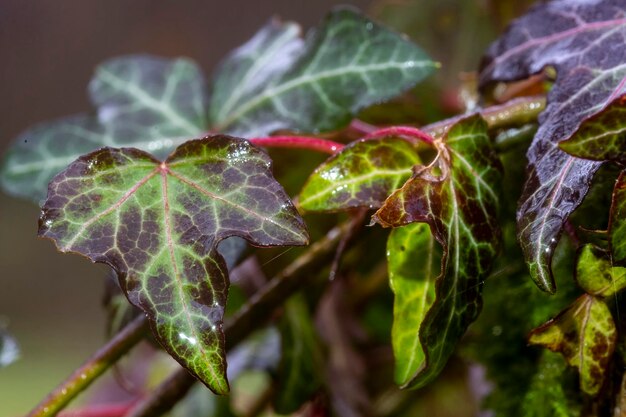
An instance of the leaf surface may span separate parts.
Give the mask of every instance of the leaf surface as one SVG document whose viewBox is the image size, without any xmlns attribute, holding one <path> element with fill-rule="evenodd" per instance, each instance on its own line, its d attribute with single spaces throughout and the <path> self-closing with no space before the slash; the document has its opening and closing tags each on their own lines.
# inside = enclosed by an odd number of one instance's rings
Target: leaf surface
<svg viewBox="0 0 626 417">
<path fill-rule="evenodd" d="M 403 187 L 390 196 L 385 203 L 374 215 L 373 220 L 384 226 L 398 227 L 415 222 L 427 223 L 434 237 L 443 249 L 441 272 L 435 283 L 435 300 L 425 316 L 419 329 L 419 338 L 426 357 L 418 372 L 406 386 L 420 387 L 434 378 L 442 369 L 468 325 L 476 319 L 481 307 L 481 287 L 491 268 L 499 247 L 500 233 L 496 217 L 500 190 L 500 165 L 487 133 L 487 125 L 480 116 L 476 115 L 461 120 L 450 128 L 444 138 L 435 140 L 438 156 L 428 167 L 416 167 L 413 177 L 406 182 Z"/>
<path fill-rule="evenodd" d="M 484 57 L 479 81 L 483 88 L 491 82 L 518 80 L 540 72 L 549 65 L 556 69 L 557 78 L 548 96 L 546 109 L 539 118 L 540 126 L 528 151 L 527 179 L 517 212 L 519 237 L 533 279 L 544 291 L 555 292 L 555 287 L 550 265 L 553 252 L 567 218 L 583 200 L 593 176 L 601 163 L 577 159 L 563 152 L 558 146 L 558 142 L 571 136 L 583 120 L 599 112 L 609 103 L 626 91 L 626 49 L 622 48 L 626 35 L 626 9 L 621 1 L 613 0 L 583 1 L 553 0 L 540 3 L 511 25 L 505 34 L 491 46 Z"/>
<path fill-rule="evenodd" d="M 401 138 L 389 137 L 390 138 L 360 140 L 347 145 L 343 150 L 332 156 L 315 170 L 304 185 L 299 197 L 299 204 L 302 209 L 309 211 L 334 211 L 360 207 L 379 208 L 388 196 L 410 178 L 413 166 L 421 163 L 417 151 L 416 146 Z"/>
<path fill-rule="evenodd" d="M 303 245 L 308 239 L 304 224 L 282 188 L 272 177 L 269 156 L 244 140 L 225 136 L 214 136 L 184 143 L 162 163 L 141 150 L 105 148 L 79 158 L 51 181 L 47 200 L 42 209 L 39 235 L 54 240 L 60 251 L 81 253 L 93 261 L 109 264 L 116 270 L 120 284 L 130 302 L 144 311 L 158 340 L 171 355 L 216 393 L 228 392 L 222 320 L 229 285 L 226 263 L 217 250 L 218 242 L 230 236 L 239 236 L 258 246 Z"/>
<path fill-rule="evenodd" d="M 392 344 L 395 360 L 395 380 L 398 385 L 403 386 L 411 381 L 424 365 L 425 357 L 424 350 L 419 335 L 421 326 L 427 313 L 435 300 L 435 284 L 441 268 L 441 248 L 434 238 L 427 224 L 423 223 L 413 223 L 392 230 L 389 236 L 387 246 L 387 255 L 390 285 L 395 295 L 394 302 L 394 316 L 392 330 Z"/>
<path fill-rule="evenodd" d="M 610 257 L 608 253 L 590 244 L 586 244 L 582 249 L 579 256 L 576 271 L 576 279 L 580 286 L 589 294 L 601 297 L 608 297 L 622 290 L 626 285 L 626 267 L 613 267 Z"/>
<path fill-rule="evenodd" d="M 608 307 L 605 302 L 591 295 L 585 294 L 575 301 L 571 306 L 549 322 L 532 331 L 528 341 L 532 344 L 542 345 L 555 352 L 560 352 L 571 366 L 578 368 L 580 375 L 580 389 L 590 395 L 596 395 L 599 391 L 603 384 L 608 365 L 615 347 L 617 335 L 616 327 Z"/>
<path fill-rule="evenodd" d="M 98 116 L 79 115 L 37 125 L 18 136 L 5 157 L 0 176 L 2 187 L 9 193 L 38 202 L 45 197 L 48 182 L 59 172 L 81 155 L 105 146 L 121 148 L 134 147 L 164 157 L 184 141 L 204 135 L 208 128 L 207 101 L 203 75 L 194 63 L 186 59 L 167 59 L 140 55 L 117 58 L 107 61 L 98 67 L 89 87 L 92 103 L 98 107 Z"/>
<path fill-rule="evenodd" d="M 297 53 L 290 53 L 294 47 L 293 30 L 287 25 L 282 28 L 283 35 L 266 28 L 250 42 L 261 42 L 263 50 L 257 57 L 262 61 L 271 58 L 273 48 L 281 37 L 285 38 L 286 53 L 276 52 L 279 62 L 274 73 L 270 74 L 268 70 L 258 71 L 260 81 L 248 73 L 257 64 L 250 62 L 250 43 L 244 46 L 223 65 L 224 70 L 218 74 L 213 90 L 222 91 L 219 82 L 227 82 L 223 72 L 232 68 L 245 74 L 246 84 L 236 88 L 236 103 L 226 106 L 226 111 L 211 109 L 213 129 L 236 135 L 249 137 L 264 135 L 280 129 L 294 129 L 311 132 L 334 130 L 345 125 L 356 112 L 364 107 L 390 98 L 406 90 L 431 73 L 437 64 L 428 58 L 422 50 L 400 35 L 368 19 L 352 9 L 340 8 L 330 13 L 320 26 L 308 33 L 298 57 L 294 59 Z"/>
</svg>

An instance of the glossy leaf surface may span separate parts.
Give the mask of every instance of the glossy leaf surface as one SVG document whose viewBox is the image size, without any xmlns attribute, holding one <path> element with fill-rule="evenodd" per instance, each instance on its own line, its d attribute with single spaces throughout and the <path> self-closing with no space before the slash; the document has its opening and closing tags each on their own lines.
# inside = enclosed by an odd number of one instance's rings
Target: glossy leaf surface
<svg viewBox="0 0 626 417">
<path fill-rule="evenodd" d="M 626 268 L 622 267 L 613 267 L 609 254 L 602 250 L 589 244 L 583 247 L 580 253 L 576 270 L 576 277 L 579 284 L 586 292 L 592 295 L 603 297 L 608 297 L 622 290 L 626 285 Z"/>
<path fill-rule="evenodd" d="M 351 143 L 338 153 L 332 156 L 315 170 L 304 185 L 299 197 L 299 204 L 302 209 L 309 211 L 334 211 L 360 207 L 379 208 L 388 196 L 410 178 L 413 166 L 421 163 L 417 151 L 416 146 L 403 139 L 391 137 L 390 138 L 363 140 Z"/>
<path fill-rule="evenodd" d="M 203 76 L 196 65 L 185 59 L 171 60 L 147 56 L 128 56 L 108 61 L 98 67 L 90 85 L 91 100 L 98 108 L 98 117 L 80 115 L 41 124 L 28 130 L 15 139 L 14 144 L 5 158 L 0 177 L 3 188 L 11 194 L 31 199 L 38 202 L 45 197 L 48 182 L 55 175 L 80 156 L 104 146 L 117 147 L 135 147 L 163 157 L 183 142 L 203 135 L 208 128 L 207 103 Z"/>
<path fill-rule="evenodd" d="M 269 70 L 257 70 L 259 81 L 255 77 L 253 68 L 261 66 L 250 62 L 251 43 L 245 45 L 224 63 L 222 72 L 216 78 L 217 82 L 229 78 L 223 72 L 232 69 L 241 70 L 247 83 L 236 90 L 236 103 L 229 104 L 226 111 L 212 109 L 212 128 L 231 134 L 250 137 L 267 134 L 280 129 L 293 129 L 312 132 L 333 130 L 347 124 L 352 116 L 363 107 L 391 98 L 406 90 L 432 72 L 436 65 L 421 49 L 403 37 L 373 22 L 352 9 L 341 8 L 331 12 L 319 27 L 307 34 L 306 41 L 298 58 L 285 70 L 287 65 L 295 56 L 294 30 L 289 25 L 276 29 L 264 29 L 252 42 L 260 42 L 263 51 L 257 55 L 259 60 L 276 59 L 275 72 L 270 75 Z M 272 59 L 272 48 L 280 43 L 283 38 L 288 52 L 278 53 Z M 219 90 L 217 83 L 212 89 Z"/>
<path fill-rule="evenodd" d="M 411 381 L 425 365 L 425 354 L 419 335 L 422 324 L 435 299 L 435 282 L 441 271 L 441 248 L 432 235 L 428 225 L 424 223 L 413 223 L 391 230 L 387 245 L 387 255 L 390 285 L 395 295 L 394 302 L 394 317 L 392 329 L 392 344 L 395 360 L 395 381 L 398 385 L 403 386 Z"/>
<path fill-rule="evenodd" d="M 228 274 L 224 259 L 217 251 L 217 243 L 230 236 L 239 236 L 258 246 L 301 245 L 308 241 L 304 225 L 281 186 L 271 176 L 269 156 L 246 141 L 226 136 L 215 136 L 184 143 L 162 163 L 143 151 L 130 148 L 120 149 L 104 148 L 80 158 L 53 179 L 41 216 L 39 235 L 55 240 L 60 251 L 81 253 L 93 261 L 107 263 L 116 270 L 121 286 L 130 302 L 145 311 L 158 340 L 171 355 L 216 393 L 228 392 L 222 321 L 228 288 Z"/>
<path fill-rule="evenodd" d="M 540 72 L 549 65 L 556 69 L 557 78 L 548 95 L 546 109 L 539 118 L 540 126 L 528 151 L 527 179 L 517 214 L 520 241 L 533 279 L 544 291 L 555 292 L 555 286 L 550 267 L 553 252 L 567 218 L 583 200 L 593 176 L 600 163 L 577 159 L 563 152 L 558 146 L 558 142 L 571 136 L 582 121 L 601 110 L 614 99 L 626 92 L 626 49 L 622 48 L 626 35 L 626 11 L 622 1 L 610 0 L 585 1 L 554 0 L 537 4 L 525 16 L 513 22 L 505 34 L 489 48 L 483 60 L 480 82 L 483 88 L 490 82 L 518 80 Z"/>
<path fill-rule="evenodd" d="M 623 162 L 626 161 L 626 97 L 620 97 L 613 102 L 599 113 L 585 120 L 569 139 L 559 143 L 560 148 L 570 154 L 577 157 L 599 161 L 605 161 L 610 160 Z"/>
<path fill-rule="evenodd" d="M 442 271 L 435 284 L 435 300 L 419 328 L 419 336 L 425 355 L 425 361 L 408 386 L 419 387 L 433 379 L 441 370 L 470 323 L 476 319 L 481 307 L 481 287 L 490 270 L 499 246 L 500 232 L 496 217 L 500 190 L 500 166 L 487 133 L 487 125 L 481 117 L 476 115 L 462 120 L 452 126 L 444 137 L 435 141 L 438 155 L 429 166 L 416 168 L 413 177 L 405 183 L 403 187 L 390 196 L 372 219 L 384 226 L 398 227 L 415 222 L 423 222 L 429 225 L 432 233 L 443 249 Z"/>
<path fill-rule="evenodd" d="M 529 339 L 530 343 L 544 346 L 551 350 L 562 354 L 570 365 L 578 368 L 580 375 L 580 389 L 590 395 L 596 395 L 602 386 L 610 359 L 615 347 L 617 335 L 616 327 L 608 307 L 605 302 L 593 296 L 586 294 L 575 301 L 573 305 L 552 320 L 532 331 Z"/>
</svg>

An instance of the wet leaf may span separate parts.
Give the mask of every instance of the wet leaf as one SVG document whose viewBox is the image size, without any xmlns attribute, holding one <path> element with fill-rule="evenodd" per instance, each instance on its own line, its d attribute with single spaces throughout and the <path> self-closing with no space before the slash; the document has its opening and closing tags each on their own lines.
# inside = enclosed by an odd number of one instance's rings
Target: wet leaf
<svg viewBox="0 0 626 417">
<path fill-rule="evenodd" d="M 348 145 L 340 152 L 332 156 L 312 173 L 301 191 L 299 198 L 299 204 L 302 209 L 309 211 L 334 211 L 360 207 L 379 208 L 388 196 L 410 178 L 413 166 L 420 162 L 416 146 L 401 138 L 390 137 L 382 139 L 361 140 Z"/>
<path fill-rule="evenodd" d="M 541 345 L 555 352 L 561 353 L 570 365 L 578 368 L 580 375 L 580 389 L 590 395 L 596 395 L 599 391 L 603 384 L 608 365 L 614 350 L 617 336 L 616 327 L 608 307 L 604 301 L 591 295 L 585 294 L 573 303 L 570 307 L 548 322 L 532 331 L 528 341 L 532 344 Z"/>
<path fill-rule="evenodd" d="M 580 286 L 589 294 L 601 297 L 609 297 L 622 290 L 626 285 L 626 268 L 622 267 L 614 267 L 611 262 L 610 255 L 606 252 L 592 245 L 588 244 L 582 248 L 579 256 L 576 271 L 576 279 Z"/>
<path fill-rule="evenodd" d="M 165 156 L 184 141 L 204 135 L 208 128 L 205 91 L 203 76 L 195 64 L 185 59 L 172 60 L 147 56 L 128 56 L 108 61 L 99 66 L 90 84 L 91 101 L 98 107 L 98 117 L 79 115 L 37 125 L 18 136 L 6 156 L 0 174 L 1 184 L 4 190 L 16 196 L 28 198 L 37 202 L 44 198 L 49 180 L 81 155 L 105 146 L 116 147 L 134 147 L 153 153 L 159 157 Z"/>
<path fill-rule="evenodd" d="M 441 271 L 441 248 L 432 235 L 428 225 L 423 223 L 414 223 L 405 226 L 393 229 L 389 235 L 387 253 L 390 285 L 395 295 L 394 304 L 394 316 L 392 330 L 392 343 L 395 360 L 395 382 L 401 386 L 411 382 L 425 365 L 425 355 L 420 336 L 420 328 L 435 299 L 435 282 Z"/>
<path fill-rule="evenodd" d="M 79 158 L 52 180 L 40 220 L 40 235 L 54 240 L 60 251 L 80 253 L 94 261 L 108 264 L 116 270 L 121 286 L 130 302 L 144 311 L 158 340 L 171 355 L 216 393 L 228 392 L 222 322 L 228 287 L 228 275 L 224 259 L 217 251 L 217 243 L 230 236 L 239 236 L 258 246 L 301 245 L 308 241 L 305 226 L 284 191 L 271 175 L 270 159 L 265 153 L 243 140 L 226 136 L 214 136 L 184 143 L 162 163 L 141 150 L 105 148 Z"/>
<path fill-rule="evenodd" d="M 231 83 L 223 72 L 234 68 L 243 74 L 247 84 L 235 87 L 236 99 L 225 111 L 212 109 L 212 125 L 214 129 L 236 135 L 251 136 L 263 135 L 279 129 L 294 129 L 311 132 L 334 130 L 345 125 L 357 111 L 366 106 L 391 98 L 406 90 L 431 73 L 437 64 L 428 58 L 422 50 L 402 36 L 375 23 L 352 9 L 340 8 L 330 13 L 320 26 L 309 33 L 301 49 L 293 38 L 296 30 L 288 24 L 282 27 L 265 29 L 226 61 L 217 77 L 213 90 L 220 91 L 220 101 L 227 87 L 217 86 L 220 81 Z M 255 70 L 260 64 L 252 64 L 250 51 L 254 42 L 259 42 L 263 51 L 257 55 L 261 62 L 276 56 L 279 62 L 270 68 L 275 72 Z M 273 52 L 273 48 L 281 44 L 282 39 L 286 52 Z"/>
<path fill-rule="evenodd" d="M 289 299 L 285 305 L 285 313 L 281 322 L 282 348 L 282 356 L 277 375 L 276 395 L 273 402 L 274 410 L 279 414 L 290 414 L 296 412 L 322 386 L 324 364 L 317 335 L 304 297 L 298 295 Z"/>
<path fill-rule="evenodd" d="M 626 264 L 626 174 L 622 171 L 617 180 L 613 192 L 610 212 L 608 229 L 609 239 L 609 245 L 612 257 L 612 260 L 615 265 L 622 265 Z"/>
<path fill-rule="evenodd" d="M 419 336 L 425 356 L 424 363 L 407 386 L 416 387 L 422 386 L 434 378 L 442 369 L 468 325 L 476 319 L 481 307 L 481 287 L 491 268 L 499 246 L 500 230 L 496 219 L 500 189 L 500 166 L 487 133 L 487 126 L 483 119 L 476 115 L 462 120 L 451 127 L 445 136 L 435 142 L 438 154 L 435 160 L 427 167 L 417 167 L 412 178 L 405 183 L 403 187 L 390 196 L 372 219 L 384 226 L 398 227 L 414 222 L 423 222 L 428 224 L 434 237 L 443 248 L 441 275 L 435 280 L 435 299 L 424 319 L 419 330 Z"/>
<path fill-rule="evenodd" d="M 521 199 L 517 216 L 520 242 L 533 279 L 539 287 L 548 292 L 556 291 L 550 265 L 553 252 L 567 218 L 581 202 L 600 163 L 575 158 L 562 151 L 557 144 L 571 136 L 583 120 L 599 112 L 609 103 L 626 91 L 626 49 L 621 47 L 626 36 L 626 13 L 622 4 L 613 0 L 581 1 L 554 0 L 539 3 L 524 16 L 513 22 L 505 34 L 489 48 L 483 60 L 480 81 L 483 88 L 492 82 L 518 80 L 543 71 L 545 67 L 554 67 L 558 76 L 548 96 L 546 109 L 539 118 L 540 126 L 528 151 L 528 176 Z"/>
<path fill-rule="evenodd" d="M 600 112 L 586 119 L 572 135 L 569 139 L 559 143 L 560 148 L 570 154 L 577 157 L 599 161 L 618 161 L 622 163 L 626 161 L 626 125 L 624 122 L 626 119 L 626 95 L 616 99 Z"/>
<path fill-rule="evenodd" d="M 0 368 L 5 367 L 13 363 L 19 359 L 20 355 L 19 348 L 17 342 L 13 336 L 7 332 L 4 328 L 0 327 Z"/>
</svg>

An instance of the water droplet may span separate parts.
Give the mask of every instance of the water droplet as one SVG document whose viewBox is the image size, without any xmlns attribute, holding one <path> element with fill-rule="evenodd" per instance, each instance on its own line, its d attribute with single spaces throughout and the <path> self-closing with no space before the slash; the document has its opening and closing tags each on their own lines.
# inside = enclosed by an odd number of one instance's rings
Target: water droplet
<svg viewBox="0 0 626 417">
<path fill-rule="evenodd" d="M 365 27 L 366 27 L 366 31 L 367 29 L 368 31 L 373 29 L 374 26 L 372 22 L 368 22 Z"/>
<path fill-rule="evenodd" d="M 497 325 L 492 328 L 492 334 L 495 336 L 499 336 L 501 335 L 503 330 L 502 326 Z"/>
<path fill-rule="evenodd" d="M 180 339 L 188 342 L 193 346 L 195 346 L 198 342 L 196 338 L 189 336 L 181 332 L 179 332 L 179 337 Z"/>
</svg>

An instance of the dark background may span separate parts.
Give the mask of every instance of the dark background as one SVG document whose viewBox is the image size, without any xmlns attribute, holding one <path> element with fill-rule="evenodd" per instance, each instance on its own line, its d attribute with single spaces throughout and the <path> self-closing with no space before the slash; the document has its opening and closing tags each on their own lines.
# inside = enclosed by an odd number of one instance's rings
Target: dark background
<svg viewBox="0 0 626 417">
<path fill-rule="evenodd" d="M 449 91 L 455 91 L 459 71 L 475 69 L 483 50 L 512 16 L 518 15 L 529 1 L 465 0 L 358 0 L 337 2 L 329 0 L 218 1 L 207 0 L 0 0 L 0 154 L 17 134 L 35 123 L 90 110 L 85 89 L 96 65 L 109 57 L 133 53 L 148 53 L 165 56 L 187 56 L 197 61 L 207 74 L 227 52 L 247 40 L 272 16 L 298 21 L 306 29 L 317 23 L 329 8 L 339 3 L 356 5 L 374 17 L 407 34 L 444 65 L 435 79 Z M 57 254 L 52 242 L 36 239 L 38 207 L 0 193 L 0 327 L 4 325 L 18 338 L 22 348 L 22 360 L 0 371 L 0 417 L 16 416 L 26 411 L 104 342 L 104 316 L 101 307 L 104 267 L 75 256 Z"/>
</svg>

